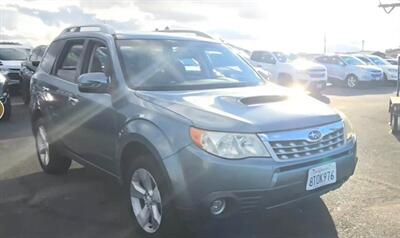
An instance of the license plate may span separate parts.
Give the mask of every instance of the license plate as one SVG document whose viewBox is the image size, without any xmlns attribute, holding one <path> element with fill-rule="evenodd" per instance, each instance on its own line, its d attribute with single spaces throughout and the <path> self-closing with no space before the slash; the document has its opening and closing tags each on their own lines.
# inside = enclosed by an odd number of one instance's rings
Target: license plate
<svg viewBox="0 0 400 238">
<path fill-rule="evenodd" d="M 306 186 L 306 190 L 312 190 L 326 185 L 335 183 L 336 181 L 336 163 L 334 163 L 336 162 L 330 163 L 319 166 L 309 169 L 308 173 L 308 177 Z"/>
</svg>

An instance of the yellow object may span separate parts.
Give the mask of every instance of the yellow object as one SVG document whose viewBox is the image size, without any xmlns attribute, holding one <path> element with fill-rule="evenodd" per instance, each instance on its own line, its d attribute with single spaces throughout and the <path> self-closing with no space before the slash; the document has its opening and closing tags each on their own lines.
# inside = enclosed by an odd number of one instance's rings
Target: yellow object
<svg viewBox="0 0 400 238">
<path fill-rule="evenodd" d="M 2 102 L 0 100 L 0 120 L 2 118 L 4 114 L 5 108 Z"/>
</svg>

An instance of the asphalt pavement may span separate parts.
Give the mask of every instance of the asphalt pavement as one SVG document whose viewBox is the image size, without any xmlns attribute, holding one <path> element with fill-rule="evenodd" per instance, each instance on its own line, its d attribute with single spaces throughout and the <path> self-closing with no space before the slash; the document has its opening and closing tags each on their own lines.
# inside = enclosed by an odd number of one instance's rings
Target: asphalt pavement
<svg viewBox="0 0 400 238">
<path fill-rule="evenodd" d="M 272 237 L 400 237 L 400 137 L 393 136 L 388 125 L 388 108 L 389 96 L 394 94 L 394 88 L 384 87 L 373 89 L 350 89 L 329 87 L 325 92 L 326 96 L 318 98 L 344 112 L 349 117 L 358 136 L 358 150 L 359 162 L 354 176 L 338 190 L 331 192 L 319 199 L 308 200 L 288 207 L 272 210 L 262 215 L 243 217 L 236 217 L 203 227 L 187 237 L 261 238 Z M 72 169 L 65 175 L 53 176 L 42 173 L 37 160 L 29 120 L 28 110 L 18 97 L 13 97 L 13 114 L 10 122 L 0 122 L 0 237 L 5 238 L 59 237 L 72 238 L 76 237 L 95 238 L 137 237 L 131 226 L 131 222 L 125 201 L 122 196 L 119 184 L 111 178 L 99 172 L 74 164 Z"/>
</svg>

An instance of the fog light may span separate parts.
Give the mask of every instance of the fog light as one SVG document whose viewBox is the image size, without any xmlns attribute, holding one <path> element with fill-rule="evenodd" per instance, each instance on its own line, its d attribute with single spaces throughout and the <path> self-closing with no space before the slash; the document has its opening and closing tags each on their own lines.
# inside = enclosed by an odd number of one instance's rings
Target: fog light
<svg viewBox="0 0 400 238">
<path fill-rule="evenodd" d="M 226 204 L 225 200 L 221 199 L 216 199 L 218 200 L 214 200 L 211 204 L 210 209 L 211 214 L 215 215 L 219 215 L 222 214 L 225 209 L 226 205 Z"/>
</svg>

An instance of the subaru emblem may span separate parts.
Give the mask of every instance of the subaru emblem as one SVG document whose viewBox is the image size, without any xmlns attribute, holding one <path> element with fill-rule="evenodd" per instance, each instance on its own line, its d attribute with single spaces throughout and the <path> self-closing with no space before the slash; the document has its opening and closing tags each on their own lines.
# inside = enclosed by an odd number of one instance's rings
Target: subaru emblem
<svg viewBox="0 0 400 238">
<path fill-rule="evenodd" d="M 308 140 L 314 142 L 320 140 L 322 136 L 321 132 L 318 130 L 314 130 L 310 132 L 309 132 L 308 136 Z"/>
</svg>

